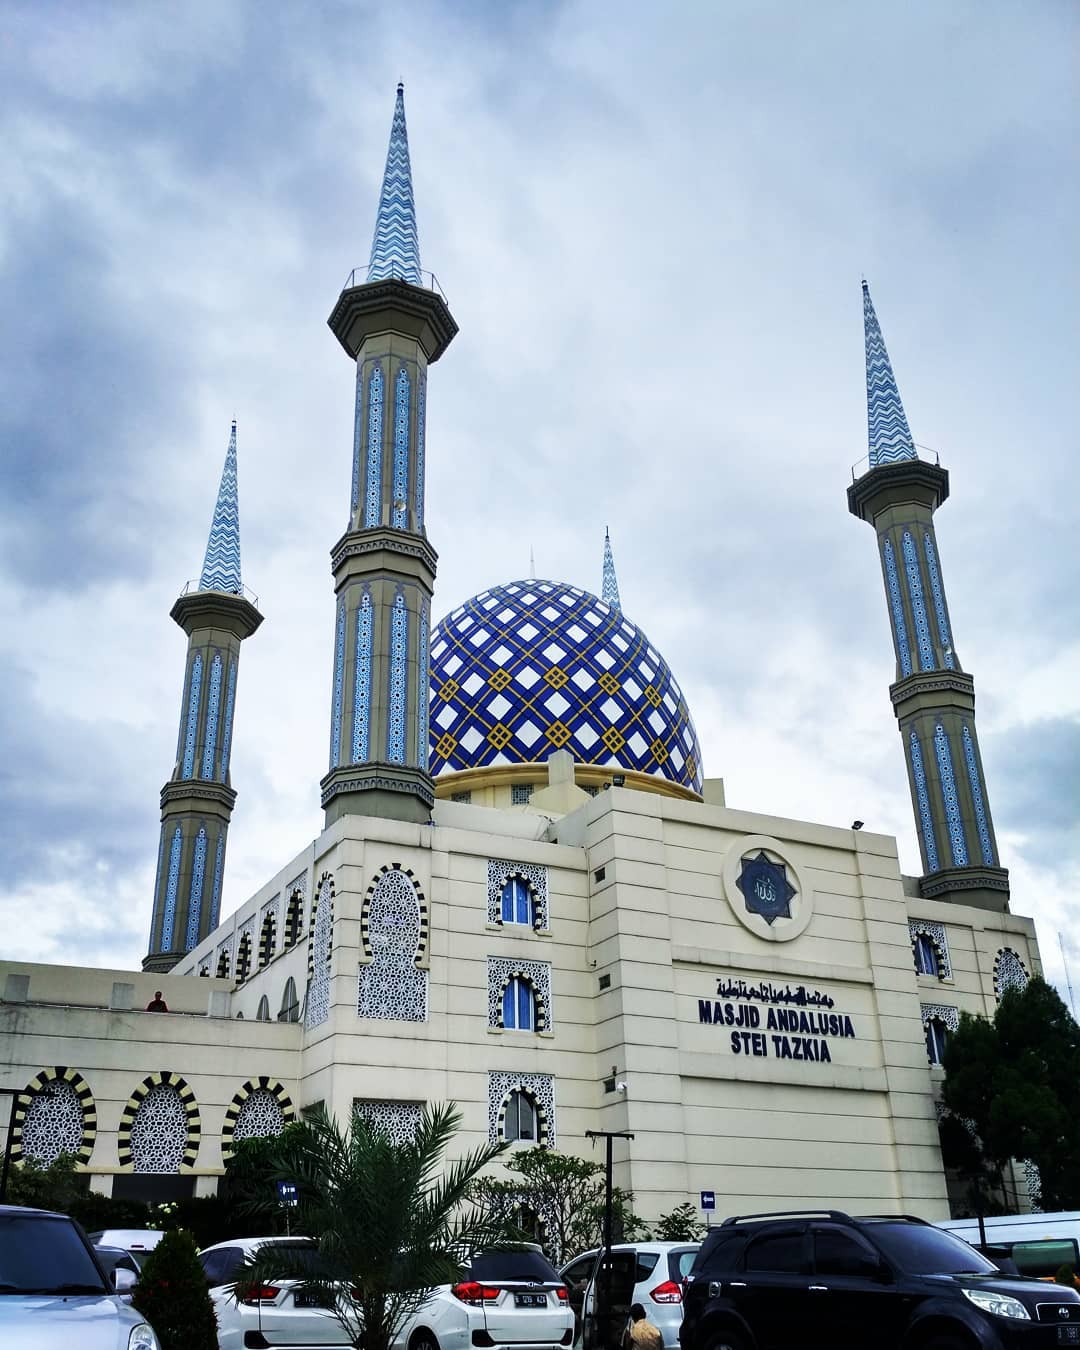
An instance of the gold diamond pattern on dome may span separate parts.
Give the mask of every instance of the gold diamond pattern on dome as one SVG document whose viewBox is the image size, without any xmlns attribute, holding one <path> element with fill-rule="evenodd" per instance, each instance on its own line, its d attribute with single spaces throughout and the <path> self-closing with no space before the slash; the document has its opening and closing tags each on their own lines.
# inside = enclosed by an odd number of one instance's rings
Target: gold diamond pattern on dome
<svg viewBox="0 0 1080 1350">
<path fill-rule="evenodd" d="M 491 588 L 450 613 L 433 631 L 431 646 L 431 774 L 440 774 L 490 766 L 541 763 L 557 750 L 567 749 L 578 763 L 654 775 L 700 793 L 698 740 L 684 697 L 662 656 L 650 645 L 645 634 L 620 611 L 580 588 L 543 580 L 528 580 Z"/>
</svg>

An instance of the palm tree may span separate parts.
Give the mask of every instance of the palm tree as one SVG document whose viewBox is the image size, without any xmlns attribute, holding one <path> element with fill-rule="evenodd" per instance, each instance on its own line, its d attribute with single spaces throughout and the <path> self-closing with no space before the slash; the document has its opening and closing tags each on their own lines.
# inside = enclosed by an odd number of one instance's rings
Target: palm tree
<svg viewBox="0 0 1080 1350">
<path fill-rule="evenodd" d="M 443 1157 L 462 1119 L 455 1104 L 424 1107 L 413 1141 L 396 1145 L 383 1129 L 356 1113 L 344 1132 L 320 1107 L 272 1141 L 265 1141 L 264 1168 L 256 1195 L 248 1180 L 248 1206 L 255 1210 L 276 1209 L 276 1181 L 291 1181 L 297 1186 L 296 1231 L 313 1236 L 319 1256 L 305 1262 L 303 1254 L 266 1248 L 245 1264 L 236 1286 L 294 1277 L 335 1315 L 355 1345 L 371 1350 L 389 1350 L 392 1341 L 437 1285 L 456 1282 L 469 1251 L 511 1245 L 521 1236 L 508 1220 L 470 1198 L 478 1174 L 508 1146 L 504 1143 L 484 1145 L 443 1167 Z"/>
</svg>

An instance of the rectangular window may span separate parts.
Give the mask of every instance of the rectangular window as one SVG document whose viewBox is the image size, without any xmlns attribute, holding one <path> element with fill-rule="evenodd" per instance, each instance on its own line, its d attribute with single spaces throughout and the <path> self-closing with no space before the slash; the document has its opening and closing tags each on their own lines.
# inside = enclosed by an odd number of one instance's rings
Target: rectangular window
<svg viewBox="0 0 1080 1350">
<path fill-rule="evenodd" d="M 513 805 L 521 805 L 528 804 L 533 793 L 533 789 L 534 785 L 530 783 L 524 784 L 513 784 L 511 788 L 511 801 Z"/>
<path fill-rule="evenodd" d="M 471 790 L 456 792 L 451 795 L 451 800 L 458 803 L 467 804 L 471 804 Z"/>
</svg>

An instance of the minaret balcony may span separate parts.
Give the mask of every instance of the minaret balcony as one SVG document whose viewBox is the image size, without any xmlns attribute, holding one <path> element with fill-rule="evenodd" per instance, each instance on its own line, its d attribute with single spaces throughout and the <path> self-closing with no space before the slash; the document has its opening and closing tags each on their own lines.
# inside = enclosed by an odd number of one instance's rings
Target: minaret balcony
<svg viewBox="0 0 1080 1350">
<path fill-rule="evenodd" d="M 852 466 L 853 481 L 846 491 L 850 513 L 872 524 L 881 512 L 893 506 L 914 502 L 932 512 L 947 499 L 949 492 L 949 473 L 941 467 L 936 452 L 926 452 L 918 457 L 882 463 L 872 467 L 867 456 Z"/>
<path fill-rule="evenodd" d="M 418 285 L 397 276 L 367 282 L 367 267 L 352 271 L 327 322 L 348 355 L 354 360 L 368 336 L 382 332 L 396 332 L 415 339 L 422 348 L 430 365 L 438 360 L 459 331 L 436 279 L 432 273 L 421 273 L 421 279 L 430 279 L 431 286 Z"/>
<path fill-rule="evenodd" d="M 263 617 L 257 607 L 258 597 L 245 586 L 238 592 L 202 590 L 196 580 L 187 583 L 170 611 L 170 617 L 189 634 L 200 628 L 224 628 L 242 640 L 253 634 L 262 623 Z"/>
</svg>

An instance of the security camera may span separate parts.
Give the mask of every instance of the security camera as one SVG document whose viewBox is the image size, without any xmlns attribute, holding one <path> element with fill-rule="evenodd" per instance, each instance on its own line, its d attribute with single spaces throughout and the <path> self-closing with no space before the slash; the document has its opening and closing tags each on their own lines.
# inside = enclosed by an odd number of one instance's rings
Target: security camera
<svg viewBox="0 0 1080 1350">
<path fill-rule="evenodd" d="M 624 1093 L 627 1091 L 627 1084 L 624 1080 L 620 1080 L 616 1082 L 616 1091 Z"/>
</svg>

